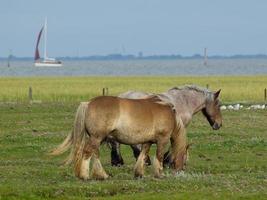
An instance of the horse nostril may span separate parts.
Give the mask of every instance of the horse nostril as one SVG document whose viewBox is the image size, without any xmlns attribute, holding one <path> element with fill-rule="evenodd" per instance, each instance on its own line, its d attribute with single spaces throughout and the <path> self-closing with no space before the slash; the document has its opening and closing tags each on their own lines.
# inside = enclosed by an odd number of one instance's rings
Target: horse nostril
<svg viewBox="0 0 267 200">
<path fill-rule="evenodd" d="M 220 127 L 220 125 L 216 123 L 213 123 L 215 124 L 211 127 L 215 130 L 218 130 Z"/>
</svg>

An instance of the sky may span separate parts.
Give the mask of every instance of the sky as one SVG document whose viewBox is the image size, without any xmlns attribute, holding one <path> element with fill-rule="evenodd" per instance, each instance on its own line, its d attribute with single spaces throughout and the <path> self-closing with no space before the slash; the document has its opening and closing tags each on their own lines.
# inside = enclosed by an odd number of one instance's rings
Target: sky
<svg viewBox="0 0 267 200">
<path fill-rule="evenodd" d="M 38 32 L 44 24 L 45 16 L 48 20 L 48 34 L 47 43 L 48 55 L 52 57 L 65 56 L 79 56 L 104 55 L 116 53 L 137 55 L 141 50 L 144 55 L 177 54 L 185 55 L 203 54 L 203 50 L 206 46 L 209 55 L 259 54 L 267 54 L 267 0 L 261 0 L 137 0 L 24 0 L 0 0 L 0 57 L 6 57 L 10 51 L 16 56 L 33 56 Z"/>
</svg>

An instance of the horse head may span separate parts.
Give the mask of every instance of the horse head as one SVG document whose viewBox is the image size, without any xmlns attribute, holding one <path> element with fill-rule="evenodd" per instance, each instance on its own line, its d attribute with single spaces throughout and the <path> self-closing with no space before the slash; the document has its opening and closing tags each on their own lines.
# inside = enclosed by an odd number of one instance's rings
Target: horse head
<svg viewBox="0 0 267 200">
<path fill-rule="evenodd" d="M 221 90 L 217 90 L 219 91 L 212 93 L 211 97 L 206 99 L 205 103 L 205 107 L 202 110 L 202 112 L 207 119 L 211 126 L 214 130 L 218 130 L 222 125 L 222 117 L 220 109 L 220 105 L 219 96 Z"/>
</svg>

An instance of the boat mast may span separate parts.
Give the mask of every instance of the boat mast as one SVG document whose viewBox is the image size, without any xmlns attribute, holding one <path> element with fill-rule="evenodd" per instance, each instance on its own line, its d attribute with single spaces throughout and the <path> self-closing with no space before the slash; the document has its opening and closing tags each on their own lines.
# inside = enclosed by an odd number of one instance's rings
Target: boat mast
<svg viewBox="0 0 267 200">
<path fill-rule="evenodd" d="M 204 48 L 204 64 L 206 67 L 207 63 L 207 48 Z"/>
<path fill-rule="evenodd" d="M 47 18 L 45 18 L 44 33 L 44 60 L 48 59 L 47 58 Z"/>
<path fill-rule="evenodd" d="M 7 64 L 8 67 L 10 67 L 10 63 L 12 56 L 12 50 L 10 48 L 9 53 L 7 60 L 8 63 Z"/>
</svg>

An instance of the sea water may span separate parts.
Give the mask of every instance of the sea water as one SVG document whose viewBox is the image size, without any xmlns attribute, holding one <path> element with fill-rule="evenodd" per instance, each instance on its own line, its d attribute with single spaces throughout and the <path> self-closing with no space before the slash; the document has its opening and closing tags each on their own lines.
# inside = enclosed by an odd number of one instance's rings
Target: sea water
<svg viewBox="0 0 267 200">
<path fill-rule="evenodd" d="M 10 67 L 7 66 L 7 62 L 1 61 L 0 64 L 0 76 L 3 77 L 23 76 L 21 77 L 36 76 L 146 76 L 150 75 L 161 76 L 200 76 L 223 75 L 267 75 L 267 59 L 209 59 L 207 65 L 204 64 L 202 59 L 178 59 L 174 60 L 120 60 L 98 61 L 63 61 L 64 67 L 35 67 L 32 61 L 11 61 Z"/>
</svg>

